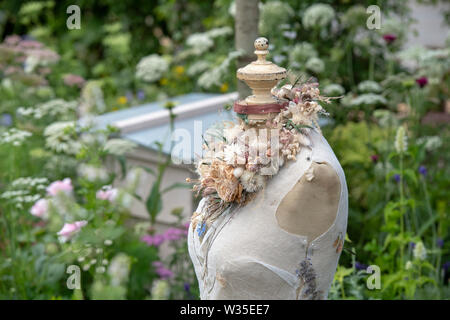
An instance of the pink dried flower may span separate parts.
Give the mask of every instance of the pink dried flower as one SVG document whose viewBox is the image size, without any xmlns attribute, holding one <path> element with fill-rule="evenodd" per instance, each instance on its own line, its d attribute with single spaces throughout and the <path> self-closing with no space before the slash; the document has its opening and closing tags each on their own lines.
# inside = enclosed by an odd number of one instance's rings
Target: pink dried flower
<svg viewBox="0 0 450 320">
<path fill-rule="evenodd" d="M 60 181 L 55 181 L 50 184 L 47 188 L 47 193 L 51 196 L 56 196 L 59 192 L 63 192 L 67 194 L 70 194 L 73 189 L 72 183 L 70 178 L 65 178 L 64 180 Z"/>
</svg>

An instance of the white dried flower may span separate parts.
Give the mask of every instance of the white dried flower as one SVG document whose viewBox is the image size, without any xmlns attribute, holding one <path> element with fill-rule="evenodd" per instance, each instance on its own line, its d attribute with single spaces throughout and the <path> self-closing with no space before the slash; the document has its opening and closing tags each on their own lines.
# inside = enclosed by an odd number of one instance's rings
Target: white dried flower
<svg viewBox="0 0 450 320">
<path fill-rule="evenodd" d="M 244 155 L 241 146 L 235 143 L 236 144 L 226 145 L 223 152 L 224 156 L 224 161 L 228 163 L 229 164 L 243 163 L 242 160 L 245 163 Z"/>
<path fill-rule="evenodd" d="M 136 76 L 137 78 L 147 82 L 154 82 L 160 79 L 163 75 L 168 70 L 169 66 L 168 62 L 161 56 L 156 54 L 152 54 L 141 59 L 136 68 Z"/>
<path fill-rule="evenodd" d="M 265 182 L 264 177 L 256 173 L 245 170 L 241 176 L 240 181 L 244 189 L 249 192 L 255 192 L 263 188 Z"/>
</svg>

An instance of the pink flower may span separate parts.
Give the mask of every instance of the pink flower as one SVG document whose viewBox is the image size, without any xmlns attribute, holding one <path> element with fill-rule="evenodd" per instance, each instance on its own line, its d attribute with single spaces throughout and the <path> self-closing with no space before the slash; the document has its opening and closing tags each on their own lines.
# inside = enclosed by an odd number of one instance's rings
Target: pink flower
<svg viewBox="0 0 450 320">
<path fill-rule="evenodd" d="M 164 238 L 169 241 L 173 241 L 178 240 L 182 238 L 184 234 L 183 230 L 179 228 L 175 228 L 171 227 L 166 230 L 164 234 Z"/>
<path fill-rule="evenodd" d="M 73 87 L 73 86 L 77 86 L 81 88 L 84 84 L 85 83 L 85 79 L 82 77 L 78 75 L 72 74 L 66 74 L 63 78 L 64 83 L 68 86 Z"/>
<path fill-rule="evenodd" d="M 65 178 L 64 180 L 60 181 L 55 181 L 50 184 L 47 188 L 47 193 L 51 196 L 56 196 L 59 192 L 63 192 L 67 194 L 70 194 L 73 189 L 72 183 L 70 178 Z"/>
<path fill-rule="evenodd" d="M 73 223 L 65 223 L 63 227 L 57 234 L 61 239 L 64 243 L 65 242 L 70 239 L 73 235 L 80 231 L 80 229 L 86 225 L 87 221 L 85 220 L 81 220 L 83 221 L 77 221 Z"/>
<path fill-rule="evenodd" d="M 48 217 L 48 201 L 45 199 L 40 199 L 34 204 L 30 210 L 30 213 L 35 216 L 43 219 L 47 219 Z"/>
<path fill-rule="evenodd" d="M 397 39 L 397 36 L 393 34 L 386 34 L 382 36 L 384 37 L 383 38 L 387 44 L 391 44 L 393 42 Z"/>
<path fill-rule="evenodd" d="M 111 188 L 111 186 L 106 186 L 101 189 L 97 191 L 96 196 L 97 199 L 103 200 L 107 200 L 111 202 L 112 202 L 116 199 L 118 194 L 118 190 L 114 188 Z"/>
<path fill-rule="evenodd" d="M 141 237 L 141 241 L 145 243 L 150 246 L 154 245 L 155 247 L 159 246 L 165 241 L 165 237 L 163 235 L 157 234 L 155 235 L 143 235 L 145 236 Z"/>
</svg>

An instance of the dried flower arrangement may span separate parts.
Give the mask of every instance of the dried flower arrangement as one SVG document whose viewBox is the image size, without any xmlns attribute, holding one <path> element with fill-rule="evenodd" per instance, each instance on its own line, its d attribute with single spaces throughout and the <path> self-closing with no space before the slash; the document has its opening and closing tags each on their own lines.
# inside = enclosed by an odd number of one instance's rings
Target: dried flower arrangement
<svg viewBox="0 0 450 320">
<path fill-rule="evenodd" d="M 245 114 L 238 114 L 239 123 L 229 122 L 223 123 L 221 128 L 212 128 L 205 133 L 204 142 L 205 155 L 196 164 L 199 180 L 187 179 L 188 182 L 194 183 L 193 190 L 205 199 L 205 206 L 201 212 L 194 213 L 192 217 L 192 224 L 200 236 L 204 234 L 207 226 L 224 212 L 230 212 L 233 207 L 245 205 L 260 190 L 264 187 L 267 180 L 277 173 L 286 161 L 294 160 L 302 147 L 310 147 L 311 143 L 308 136 L 311 130 L 320 130 L 317 120 L 319 114 L 327 114 L 318 101 L 329 103 L 333 97 L 325 97 L 320 95 L 317 82 L 309 81 L 300 84 L 298 79 L 292 83 L 285 85 L 280 88 L 273 88 L 271 94 L 281 103 L 286 103 L 286 107 L 280 112 L 265 120 L 249 120 Z"/>
</svg>

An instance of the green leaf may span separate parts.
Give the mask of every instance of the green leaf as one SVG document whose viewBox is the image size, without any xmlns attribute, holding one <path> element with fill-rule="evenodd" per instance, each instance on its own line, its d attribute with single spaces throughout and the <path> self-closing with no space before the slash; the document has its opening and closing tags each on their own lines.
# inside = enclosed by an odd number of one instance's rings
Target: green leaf
<svg viewBox="0 0 450 320">
<path fill-rule="evenodd" d="M 191 186 L 190 184 L 177 182 L 178 183 L 174 183 L 168 187 L 167 187 L 161 191 L 161 194 L 163 194 L 174 189 L 179 188 L 191 188 Z"/>
<path fill-rule="evenodd" d="M 161 194 L 159 190 L 159 184 L 155 182 L 152 187 L 149 197 L 147 198 L 146 205 L 147 210 L 150 215 L 152 223 L 153 221 L 154 223 L 158 214 L 162 209 L 162 203 Z"/>
</svg>

